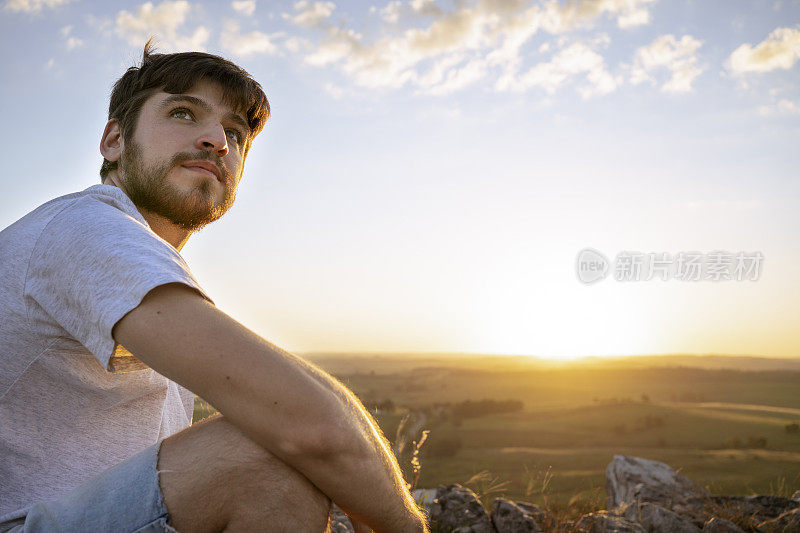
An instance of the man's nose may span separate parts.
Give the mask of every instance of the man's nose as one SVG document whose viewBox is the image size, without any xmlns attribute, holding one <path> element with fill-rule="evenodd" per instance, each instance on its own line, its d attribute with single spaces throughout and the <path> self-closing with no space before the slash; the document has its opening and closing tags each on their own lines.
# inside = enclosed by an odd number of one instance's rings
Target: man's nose
<svg viewBox="0 0 800 533">
<path fill-rule="evenodd" d="M 198 137 L 196 145 L 199 149 L 216 152 L 219 157 L 224 157 L 229 152 L 226 135 L 224 129 L 221 124 L 216 124 L 218 125 L 206 129 L 200 137 Z"/>
</svg>

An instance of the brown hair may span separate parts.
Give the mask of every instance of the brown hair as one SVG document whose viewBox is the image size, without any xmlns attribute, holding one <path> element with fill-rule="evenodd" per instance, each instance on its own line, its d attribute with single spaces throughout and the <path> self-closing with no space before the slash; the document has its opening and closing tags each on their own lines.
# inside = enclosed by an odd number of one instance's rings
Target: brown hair
<svg viewBox="0 0 800 533">
<path fill-rule="evenodd" d="M 175 94 L 187 92 L 203 78 L 216 82 L 222 87 L 224 103 L 238 112 L 245 114 L 250 130 L 245 146 L 245 156 L 254 138 L 263 128 L 270 114 L 269 102 L 260 85 L 242 68 L 219 56 L 200 52 L 188 52 L 168 54 L 154 53 L 155 49 L 151 39 L 145 44 L 141 65 L 130 67 L 114 85 L 110 98 L 108 118 L 119 121 L 123 138 L 128 139 L 132 138 L 141 108 L 148 97 L 159 91 Z M 100 171 L 101 180 L 118 167 L 117 163 L 104 159 Z"/>
</svg>

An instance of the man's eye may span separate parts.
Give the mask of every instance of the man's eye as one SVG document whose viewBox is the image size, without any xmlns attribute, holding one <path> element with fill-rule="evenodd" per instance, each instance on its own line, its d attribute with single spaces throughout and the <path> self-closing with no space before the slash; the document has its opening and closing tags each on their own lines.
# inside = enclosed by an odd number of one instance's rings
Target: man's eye
<svg viewBox="0 0 800 533">
<path fill-rule="evenodd" d="M 193 119 L 192 115 L 188 110 L 184 109 L 177 109 L 173 111 L 172 111 L 170 116 L 184 119 L 191 120 Z"/>
<path fill-rule="evenodd" d="M 242 136 L 240 132 L 236 130 L 229 129 L 228 131 L 227 129 L 227 134 L 233 141 L 236 145 L 240 145 L 241 143 Z"/>
</svg>

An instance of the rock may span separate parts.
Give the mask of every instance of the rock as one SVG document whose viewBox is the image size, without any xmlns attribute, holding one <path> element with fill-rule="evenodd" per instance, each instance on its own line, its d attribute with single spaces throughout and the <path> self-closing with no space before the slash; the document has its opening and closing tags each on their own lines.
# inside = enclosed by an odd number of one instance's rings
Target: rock
<svg viewBox="0 0 800 533">
<path fill-rule="evenodd" d="M 345 513 L 334 504 L 331 507 L 330 529 L 331 533 L 354 533 L 354 527 Z"/>
<path fill-rule="evenodd" d="M 584 516 L 575 524 L 575 529 L 583 533 L 647 533 L 642 525 L 628 520 L 621 516 L 605 511 L 599 511 Z"/>
<path fill-rule="evenodd" d="M 566 521 L 558 524 L 552 531 L 554 533 L 573 533 L 577 531 L 575 522 L 571 521 Z"/>
<path fill-rule="evenodd" d="M 491 514 L 491 522 L 493 523 L 497 533 L 524 533 L 533 532 L 537 533 L 541 531 L 537 523 L 531 515 L 521 506 L 512 501 L 501 498 L 496 498 L 493 504 Z"/>
<path fill-rule="evenodd" d="M 437 491 L 436 489 L 416 489 L 412 491 L 412 497 L 419 507 L 425 512 L 427 516 L 430 516 L 430 511 L 432 503 L 436 499 Z"/>
<path fill-rule="evenodd" d="M 691 498 L 702 498 L 708 496 L 707 492 L 695 484 L 688 478 L 677 472 L 664 463 L 641 458 L 616 455 L 608 466 L 606 472 L 606 488 L 608 496 L 608 509 L 613 509 L 622 504 L 649 502 L 674 511 L 681 512 L 685 510 L 687 501 Z"/>
<path fill-rule="evenodd" d="M 622 514 L 627 520 L 640 523 L 647 532 L 682 533 L 700 533 L 701 529 L 693 523 L 680 515 L 653 503 L 645 502 L 639 505 L 633 504 L 624 506 L 621 510 Z"/>
<path fill-rule="evenodd" d="M 791 532 L 800 532 L 800 509 L 793 509 L 795 510 L 788 511 L 773 519 L 762 523 L 757 526 L 757 530 L 764 533 Z"/>
<path fill-rule="evenodd" d="M 488 516 L 482 504 L 473 491 L 458 484 L 448 485 L 440 485 L 437 490 L 437 496 L 431 505 L 430 518 L 432 524 L 437 524 L 440 531 L 452 531 L 452 533 L 494 533 L 494 529 Z"/>
<path fill-rule="evenodd" d="M 521 508 L 530 515 L 541 529 L 547 529 L 555 526 L 556 520 L 548 514 L 548 513 L 532 503 L 524 502 L 514 502 Z"/>
<path fill-rule="evenodd" d="M 774 496 L 750 496 L 746 497 L 732 496 L 710 496 L 696 503 L 703 503 L 708 514 L 715 516 L 733 517 L 756 524 L 774 519 L 787 512 L 800 508 L 800 502 L 791 499 Z"/>
<path fill-rule="evenodd" d="M 713 517 L 704 524 L 702 531 L 704 533 L 745 533 L 743 529 L 731 522 L 718 517 Z"/>
</svg>

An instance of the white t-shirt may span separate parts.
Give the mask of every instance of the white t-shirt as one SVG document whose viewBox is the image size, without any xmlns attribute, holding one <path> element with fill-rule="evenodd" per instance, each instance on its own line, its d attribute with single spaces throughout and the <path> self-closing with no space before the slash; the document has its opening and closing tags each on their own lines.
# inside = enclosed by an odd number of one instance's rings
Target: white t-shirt
<svg viewBox="0 0 800 533">
<path fill-rule="evenodd" d="M 22 515 L 36 502 L 54 499 L 92 477 L 190 424 L 194 394 L 145 366 L 113 341 L 111 329 L 125 314 L 134 309 L 152 288 L 176 281 L 194 288 L 208 299 L 177 250 L 154 233 L 128 197 L 117 186 L 99 185 L 49 201 L 0 232 L 0 522 Z"/>
</svg>

